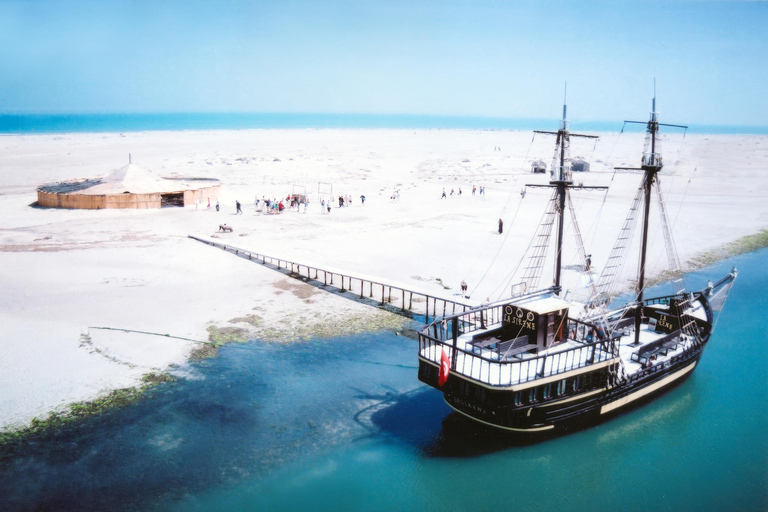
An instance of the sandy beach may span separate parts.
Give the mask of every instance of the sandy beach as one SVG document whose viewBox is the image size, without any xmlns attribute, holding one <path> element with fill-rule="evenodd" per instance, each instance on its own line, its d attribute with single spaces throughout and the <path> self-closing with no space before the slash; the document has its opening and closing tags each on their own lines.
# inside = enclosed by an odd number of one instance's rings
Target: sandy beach
<svg viewBox="0 0 768 512">
<path fill-rule="evenodd" d="M 523 131 L 397 130 L 311 130 L 307 129 L 23 135 L 1 136 L 2 172 L 0 176 L 0 282 L 2 286 L 0 376 L 0 429 L 21 426 L 73 402 L 93 399 L 114 389 L 136 385 L 149 372 L 170 372 L 193 377 L 186 363 L 198 343 L 174 338 L 88 329 L 97 326 L 137 330 L 208 341 L 211 329 L 238 328 L 252 338 L 289 345 L 319 335 L 352 334 L 365 327 L 400 329 L 402 318 L 309 286 L 268 269 L 189 239 L 188 235 L 219 238 L 239 247 L 300 262 L 368 275 L 456 299 L 462 279 L 468 282 L 471 301 L 497 300 L 508 293 L 509 274 L 517 266 L 542 215 L 550 193 L 543 189 L 522 189 L 526 183 L 547 183 L 548 175 L 531 175 L 530 162 L 541 159 L 551 166 L 554 138 Z M 663 136 L 665 164 L 661 182 L 682 263 L 699 254 L 768 227 L 768 137 L 745 135 L 677 135 Z M 162 176 L 191 176 L 221 179 L 221 212 L 206 206 L 155 210 L 67 210 L 34 208 L 37 186 L 58 180 L 105 175 L 127 163 L 130 152 L 134 162 Z M 572 195 L 585 245 L 598 272 L 606 259 L 641 179 L 638 173 L 613 171 L 614 166 L 638 166 L 643 146 L 643 133 L 602 133 L 597 143 L 572 140 L 571 153 L 592 163 L 591 171 L 574 175 L 582 184 L 610 186 L 608 192 L 577 190 Z M 269 215 L 255 211 L 254 198 L 282 198 L 303 188 L 313 198 L 308 211 Z M 332 184 L 333 195 L 351 195 L 353 205 L 321 213 L 317 184 Z M 650 275 L 658 275 L 667 265 L 659 224 L 651 230 Z M 574 252 L 563 255 L 564 264 L 574 269 L 580 265 Z M 222 222 L 233 227 L 233 233 L 216 233 Z M 242 202 L 244 214 L 235 215 L 235 200 Z M 498 218 L 504 221 L 504 235 L 497 234 Z M 472 193 L 473 186 L 484 186 L 486 194 Z M 566 227 L 567 243 L 572 241 L 573 227 Z"/>
</svg>

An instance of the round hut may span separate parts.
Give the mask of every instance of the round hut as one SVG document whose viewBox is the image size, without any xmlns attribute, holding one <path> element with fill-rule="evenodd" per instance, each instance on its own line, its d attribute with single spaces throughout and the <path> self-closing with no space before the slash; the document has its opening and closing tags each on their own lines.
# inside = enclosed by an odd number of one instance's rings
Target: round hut
<svg viewBox="0 0 768 512">
<path fill-rule="evenodd" d="M 44 207 L 79 209 L 141 209 L 171 207 L 181 207 L 218 198 L 220 184 L 219 180 L 210 178 L 163 178 L 141 166 L 131 163 L 114 171 L 105 177 L 78 179 L 46 184 L 38 188 L 38 205 Z"/>
<path fill-rule="evenodd" d="M 547 167 L 546 163 L 542 160 L 538 160 L 531 163 L 531 172 L 534 173 L 545 173 L 547 168 Z"/>
<path fill-rule="evenodd" d="M 590 164 L 583 159 L 577 157 L 572 160 L 571 164 L 571 168 L 572 172 L 588 172 L 590 169 Z"/>
</svg>

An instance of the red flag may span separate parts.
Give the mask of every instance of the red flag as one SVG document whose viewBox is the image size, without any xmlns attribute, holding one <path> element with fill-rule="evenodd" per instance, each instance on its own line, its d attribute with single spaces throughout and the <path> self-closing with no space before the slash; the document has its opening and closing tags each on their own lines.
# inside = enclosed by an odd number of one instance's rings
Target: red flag
<svg viewBox="0 0 768 512">
<path fill-rule="evenodd" d="M 442 352 L 440 369 L 438 381 L 438 385 L 441 387 L 444 385 L 448 378 L 450 371 L 450 361 L 443 348 Z"/>
</svg>

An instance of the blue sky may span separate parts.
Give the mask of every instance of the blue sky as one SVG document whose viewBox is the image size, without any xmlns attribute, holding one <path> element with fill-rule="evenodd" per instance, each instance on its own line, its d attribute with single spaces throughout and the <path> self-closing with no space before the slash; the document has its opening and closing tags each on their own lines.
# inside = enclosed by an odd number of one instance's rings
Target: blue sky
<svg viewBox="0 0 768 512">
<path fill-rule="evenodd" d="M 655 76 L 663 120 L 699 124 L 768 125 L 768 2 L 664 1 L 485 2 L 465 0 L 429 1 L 229 1 L 225 2 L 169 1 L 0 1 L 0 113 L 225 112 L 314 112 L 459 115 L 531 118 L 558 118 L 564 81 L 568 81 L 569 117 L 576 121 L 646 118 Z"/>
</svg>

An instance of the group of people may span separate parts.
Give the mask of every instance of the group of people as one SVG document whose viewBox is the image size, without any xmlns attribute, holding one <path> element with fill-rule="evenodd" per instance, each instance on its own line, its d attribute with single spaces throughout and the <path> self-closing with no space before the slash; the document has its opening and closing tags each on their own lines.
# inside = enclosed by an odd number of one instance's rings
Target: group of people
<svg viewBox="0 0 768 512">
<path fill-rule="evenodd" d="M 352 205 L 352 196 L 350 195 L 342 195 L 338 196 L 338 201 L 339 207 L 347 207 Z"/>
<path fill-rule="evenodd" d="M 461 196 L 462 194 L 462 190 L 459 186 L 458 192 L 453 188 L 450 189 L 450 193 L 449 196 L 444 187 L 442 191 L 441 199 L 444 199 L 448 197 L 454 197 L 454 195 Z M 479 189 L 479 195 L 485 195 L 485 187 L 481 185 L 479 188 L 473 184 L 472 189 L 472 196 L 476 195 Z"/>
<path fill-rule="evenodd" d="M 256 211 L 261 213 L 276 214 L 282 213 L 282 211 L 286 208 L 282 200 L 278 200 L 274 198 L 268 199 L 263 196 L 260 200 L 257 196 L 255 199 L 255 205 Z"/>
</svg>

